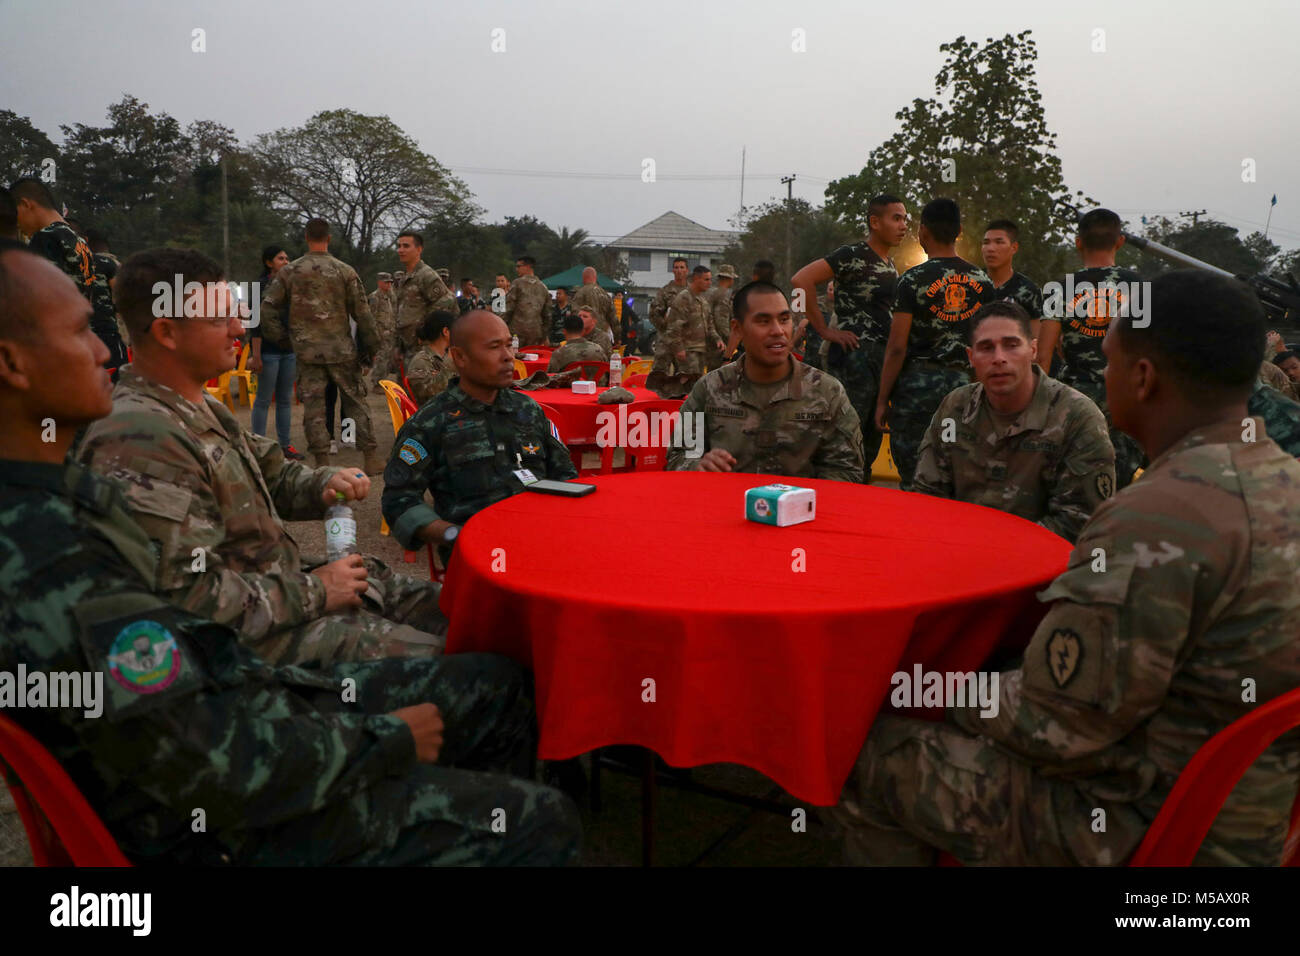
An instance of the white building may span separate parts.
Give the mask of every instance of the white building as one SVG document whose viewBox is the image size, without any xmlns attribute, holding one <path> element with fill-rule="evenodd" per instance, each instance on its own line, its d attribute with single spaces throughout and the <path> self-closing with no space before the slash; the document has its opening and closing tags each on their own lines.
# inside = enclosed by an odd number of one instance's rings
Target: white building
<svg viewBox="0 0 1300 956">
<path fill-rule="evenodd" d="M 628 267 L 633 294 L 640 300 L 636 306 L 638 313 L 645 316 L 649 296 L 672 279 L 672 261 L 679 257 L 686 258 L 690 270 L 702 264 L 715 271 L 722 262 L 722 254 L 726 246 L 740 234 L 736 232 L 710 229 L 670 210 L 648 223 L 608 244 Z"/>
</svg>

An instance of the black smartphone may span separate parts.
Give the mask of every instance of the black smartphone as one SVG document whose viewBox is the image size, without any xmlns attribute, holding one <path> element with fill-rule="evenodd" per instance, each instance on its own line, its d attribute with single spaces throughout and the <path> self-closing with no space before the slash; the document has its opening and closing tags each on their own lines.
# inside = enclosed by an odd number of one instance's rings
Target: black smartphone
<svg viewBox="0 0 1300 956">
<path fill-rule="evenodd" d="M 544 480 L 536 481 L 525 486 L 526 490 L 569 497 L 579 497 L 587 495 L 595 491 L 597 487 L 593 484 L 564 481 Z"/>
</svg>

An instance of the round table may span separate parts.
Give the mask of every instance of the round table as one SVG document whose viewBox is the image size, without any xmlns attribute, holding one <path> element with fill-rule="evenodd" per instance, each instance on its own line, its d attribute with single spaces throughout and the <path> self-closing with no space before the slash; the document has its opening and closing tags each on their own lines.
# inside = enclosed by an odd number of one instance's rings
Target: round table
<svg viewBox="0 0 1300 956">
<path fill-rule="evenodd" d="M 502 652 L 534 670 L 542 759 L 563 759 L 614 743 L 647 746 L 675 767 L 730 761 L 756 769 L 812 805 L 833 805 L 897 672 L 978 670 L 996 647 L 1024 647 L 1045 610 L 1034 594 L 1066 567 L 1070 543 L 1033 523 L 990 509 L 911 493 L 841 482 L 760 475 L 650 472 L 592 478 L 597 492 L 577 499 L 522 492 L 471 517 L 460 534 L 441 595 L 450 623 L 447 651 Z M 817 490 L 816 520 L 788 527 L 761 526 L 742 517 L 745 489 L 778 480 Z M 629 514 L 644 521 L 645 531 L 634 541 L 616 530 Z"/>
<path fill-rule="evenodd" d="M 619 404 L 601 404 L 596 400 L 607 388 L 598 388 L 595 394 L 579 394 L 567 388 L 541 389 L 522 392 L 548 409 L 553 415 L 565 445 L 596 445 L 599 426 L 597 418 L 600 412 L 609 411 L 620 417 Z M 635 387 L 628 390 L 634 395 L 634 401 L 624 405 L 628 413 L 658 410 L 666 411 L 679 409 L 682 403 L 680 399 L 664 399 L 649 389 Z"/>
<path fill-rule="evenodd" d="M 546 371 L 549 364 L 553 349 L 549 347 L 535 346 L 526 348 L 521 347 L 518 355 L 535 353 L 539 356 L 536 360 L 518 359 L 524 364 L 528 376 L 538 371 Z"/>
</svg>

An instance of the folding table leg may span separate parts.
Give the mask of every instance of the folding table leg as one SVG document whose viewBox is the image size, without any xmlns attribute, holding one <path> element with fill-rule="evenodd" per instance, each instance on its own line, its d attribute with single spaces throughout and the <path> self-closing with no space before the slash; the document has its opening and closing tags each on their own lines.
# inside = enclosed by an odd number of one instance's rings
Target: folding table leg
<svg viewBox="0 0 1300 956">
<path fill-rule="evenodd" d="M 643 750 L 642 795 L 642 833 L 643 867 L 653 867 L 654 837 L 654 820 L 656 789 L 656 775 L 655 754 L 648 748 Z"/>
</svg>

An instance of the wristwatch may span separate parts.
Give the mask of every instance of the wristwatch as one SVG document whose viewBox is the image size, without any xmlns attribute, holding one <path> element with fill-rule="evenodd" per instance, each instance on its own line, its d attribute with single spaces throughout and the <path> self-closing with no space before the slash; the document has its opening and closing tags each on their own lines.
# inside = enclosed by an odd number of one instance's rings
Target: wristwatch
<svg viewBox="0 0 1300 956">
<path fill-rule="evenodd" d="M 449 544 L 453 543 L 459 534 L 460 526 L 452 525 L 443 531 L 442 540 L 443 542 Z"/>
</svg>

